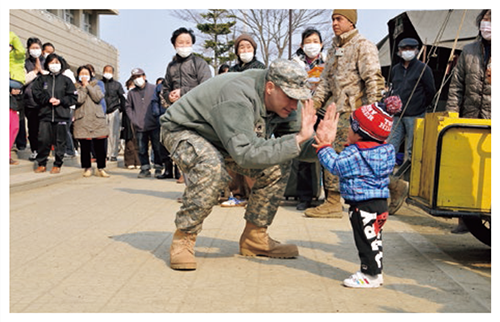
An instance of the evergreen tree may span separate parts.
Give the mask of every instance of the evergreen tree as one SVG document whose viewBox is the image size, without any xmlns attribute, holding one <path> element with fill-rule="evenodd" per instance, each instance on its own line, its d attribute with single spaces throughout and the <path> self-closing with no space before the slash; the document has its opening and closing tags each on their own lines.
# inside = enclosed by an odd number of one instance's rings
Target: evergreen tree
<svg viewBox="0 0 500 322">
<path fill-rule="evenodd" d="M 236 24 L 236 20 L 229 20 L 236 17 L 230 14 L 229 14 L 227 10 L 221 9 L 209 9 L 209 12 L 200 14 L 207 23 L 198 23 L 195 27 L 203 33 L 209 36 L 209 39 L 205 40 L 204 48 L 210 50 L 213 56 L 210 57 L 202 56 L 217 72 L 218 66 L 226 62 L 234 60 L 237 56 L 231 50 L 234 45 L 234 40 L 229 40 L 228 35 L 232 33 L 231 28 Z"/>
</svg>

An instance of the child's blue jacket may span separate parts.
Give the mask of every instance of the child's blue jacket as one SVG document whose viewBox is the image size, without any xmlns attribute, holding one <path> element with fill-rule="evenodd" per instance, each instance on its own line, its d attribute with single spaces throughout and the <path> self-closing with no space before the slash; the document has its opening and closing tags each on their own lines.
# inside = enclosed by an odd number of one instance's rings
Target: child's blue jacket
<svg viewBox="0 0 500 322">
<path fill-rule="evenodd" d="M 343 151 L 337 154 L 334 149 L 330 146 L 321 147 L 318 151 L 318 157 L 322 165 L 329 171 L 335 175 L 339 176 L 340 182 L 340 192 L 342 197 L 349 203 L 367 200 L 377 198 L 389 198 L 389 192 L 388 186 L 390 181 L 389 176 L 393 171 L 395 164 L 395 151 L 393 145 L 389 144 L 379 144 L 375 142 L 369 142 L 361 141 L 354 144 L 346 146 Z"/>
</svg>

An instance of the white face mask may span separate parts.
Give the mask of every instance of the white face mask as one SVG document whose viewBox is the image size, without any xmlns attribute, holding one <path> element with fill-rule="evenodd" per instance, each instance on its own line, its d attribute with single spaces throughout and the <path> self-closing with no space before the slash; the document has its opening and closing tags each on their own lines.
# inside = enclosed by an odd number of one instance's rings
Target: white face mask
<svg viewBox="0 0 500 322">
<path fill-rule="evenodd" d="M 84 81 L 82 80 L 85 79 L 86 79 L 88 83 L 90 80 L 90 76 L 86 75 L 82 75 L 80 76 L 79 77 L 80 82 Z"/>
<path fill-rule="evenodd" d="M 252 61 L 253 57 L 254 57 L 254 53 L 252 52 L 247 52 L 245 53 L 241 53 L 239 57 L 242 62 L 247 63 L 251 61 Z"/>
<path fill-rule="evenodd" d="M 176 47 L 175 49 L 177 54 L 183 58 L 185 58 L 189 56 L 192 52 L 192 46 L 188 47 Z"/>
<path fill-rule="evenodd" d="M 135 79 L 134 80 L 133 82 L 136 87 L 142 88 L 145 83 L 145 81 L 143 77 L 139 77 Z"/>
<path fill-rule="evenodd" d="M 50 72 L 55 73 L 56 73 L 60 72 L 61 68 L 61 64 L 55 63 L 53 64 L 49 64 L 49 68 Z"/>
<path fill-rule="evenodd" d="M 30 49 L 29 52 L 32 57 L 36 58 L 40 57 L 42 52 L 41 49 Z"/>
<path fill-rule="evenodd" d="M 406 50 L 401 52 L 401 57 L 406 61 L 410 61 L 414 59 L 416 55 L 416 54 L 415 50 Z"/>
<path fill-rule="evenodd" d="M 105 79 L 109 80 L 113 78 L 113 74 L 109 73 L 104 73 L 103 76 Z"/>
<path fill-rule="evenodd" d="M 482 37 L 486 40 L 490 41 L 491 39 L 491 22 L 487 21 L 481 21 L 480 26 L 480 30 Z"/>
<path fill-rule="evenodd" d="M 311 44 L 306 44 L 303 46 L 303 50 L 307 57 L 312 58 L 316 58 L 320 52 L 321 50 L 321 44 L 313 43 L 309 43 Z"/>
</svg>

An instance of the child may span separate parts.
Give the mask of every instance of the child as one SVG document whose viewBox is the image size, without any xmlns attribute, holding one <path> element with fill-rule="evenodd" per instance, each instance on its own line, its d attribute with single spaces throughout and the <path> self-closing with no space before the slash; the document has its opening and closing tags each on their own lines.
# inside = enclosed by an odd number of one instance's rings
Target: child
<svg viewBox="0 0 500 322">
<path fill-rule="evenodd" d="M 388 205 L 387 205 L 389 177 L 393 170 L 395 163 L 395 151 L 393 146 L 385 142 L 391 131 L 393 120 L 391 116 L 401 109 L 401 102 L 398 97 L 391 96 L 385 100 L 385 104 L 377 103 L 361 107 L 351 114 L 351 126 L 349 130 L 346 147 L 340 154 L 336 153 L 331 144 L 335 139 L 339 115 L 334 104 L 330 105 L 316 132 L 314 148 L 316 148 L 320 162 L 327 170 L 339 176 L 341 195 L 349 206 L 349 215 L 356 245 L 361 262 L 361 269 L 343 282 L 344 286 L 356 288 L 376 288 L 383 284 L 382 267 L 382 227 L 388 216 Z"/>
</svg>

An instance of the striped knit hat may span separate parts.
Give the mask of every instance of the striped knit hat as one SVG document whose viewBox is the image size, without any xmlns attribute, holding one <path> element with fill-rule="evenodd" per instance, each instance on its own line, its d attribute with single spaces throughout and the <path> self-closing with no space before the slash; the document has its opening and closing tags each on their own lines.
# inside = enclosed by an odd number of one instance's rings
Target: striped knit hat
<svg viewBox="0 0 500 322">
<path fill-rule="evenodd" d="M 390 135 L 393 123 L 393 115 L 397 113 L 401 110 L 402 103 L 398 96 L 392 96 L 385 99 L 383 103 L 376 103 L 369 105 L 362 106 L 356 110 L 351 115 L 351 127 L 355 133 L 357 133 L 363 137 L 374 140 L 378 142 L 384 142 L 388 137 Z"/>
</svg>

